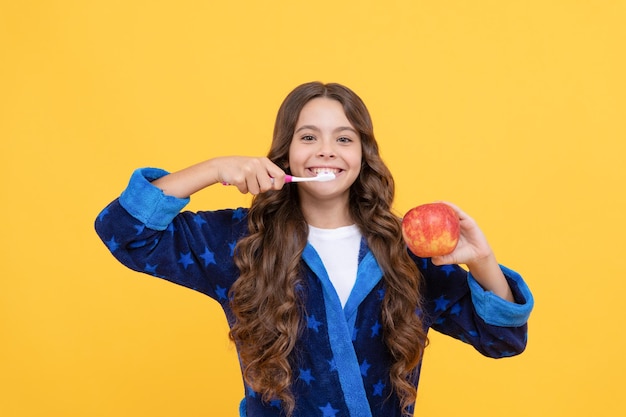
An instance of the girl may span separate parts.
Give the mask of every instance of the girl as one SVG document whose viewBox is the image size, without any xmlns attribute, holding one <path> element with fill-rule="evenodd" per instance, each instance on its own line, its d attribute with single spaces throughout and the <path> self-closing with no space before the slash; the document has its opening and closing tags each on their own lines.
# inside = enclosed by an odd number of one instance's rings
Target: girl
<svg viewBox="0 0 626 417">
<path fill-rule="evenodd" d="M 296 87 L 286 98 L 278 111 L 271 148 L 266 158 L 242 157 L 213 158 L 172 174 L 150 167 L 135 171 L 125 192 L 98 215 L 96 230 L 116 258 L 130 268 L 175 282 L 210 296 L 222 305 L 230 326 L 230 336 L 238 350 L 246 393 L 240 407 L 241 417 L 282 416 L 411 416 L 426 339 L 430 327 L 475 346 L 483 355 L 499 358 L 521 353 L 526 346 L 527 321 L 533 303 L 531 293 L 518 274 L 499 265 L 480 229 L 470 217 L 454 206 L 461 223 L 461 240 L 452 255 L 424 260 L 409 253 L 402 238 L 401 220 L 391 212 L 395 182 L 380 157 L 369 113 L 358 95 L 342 85 L 313 82 Z M 192 194 L 211 185 L 227 183 L 254 195 L 251 207 L 198 213 L 180 212 Z M 333 181 L 285 184 L 286 174 L 311 178 L 322 172 L 331 172 L 337 177 Z M 466 264 L 469 273 L 457 265 Z"/>
</svg>

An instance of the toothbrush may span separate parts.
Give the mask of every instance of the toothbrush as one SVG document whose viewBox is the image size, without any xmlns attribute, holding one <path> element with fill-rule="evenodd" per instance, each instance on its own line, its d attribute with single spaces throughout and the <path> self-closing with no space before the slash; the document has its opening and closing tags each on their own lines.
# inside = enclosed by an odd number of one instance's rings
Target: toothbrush
<svg viewBox="0 0 626 417">
<path fill-rule="evenodd" d="M 298 182 L 324 182 L 334 180 L 336 177 L 334 173 L 330 172 L 323 172 L 314 177 L 299 177 L 288 175 L 285 176 L 285 183 Z"/>
<path fill-rule="evenodd" d="M 325 182 L 333 180 L 336 178 L 335 174 L 331 172 L 323 172 L 314 177 L 299 177 L 288 175 L 285 176 L 285 183 L 300 182 Z M 223 185 L 231 185 L 226 182 L 222 182 Z M 273 177 L 272 180 L 273 182 Z"/>
</svg>

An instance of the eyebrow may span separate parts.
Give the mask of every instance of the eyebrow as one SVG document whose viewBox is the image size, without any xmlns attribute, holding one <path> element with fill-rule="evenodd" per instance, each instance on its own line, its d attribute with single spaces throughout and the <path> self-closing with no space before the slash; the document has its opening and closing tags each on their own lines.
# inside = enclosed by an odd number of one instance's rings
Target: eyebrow
<svg viewBox="0 0 626 417">
<path fill-rule="evenodd" d="M 335 128 L 332 133 L 335 133 L 347 130 L 352 132 L 356 134 L 358 134 L 358 133 L 355 129 L 350 126 L 342 126 Z M 295 130 L 295 134 L 296 133 L 302 130 L 307 130 L 307 129 L 311 130 L 320 131 L 321 129 L 314 125 L 304 125 Z"/>
</svg>

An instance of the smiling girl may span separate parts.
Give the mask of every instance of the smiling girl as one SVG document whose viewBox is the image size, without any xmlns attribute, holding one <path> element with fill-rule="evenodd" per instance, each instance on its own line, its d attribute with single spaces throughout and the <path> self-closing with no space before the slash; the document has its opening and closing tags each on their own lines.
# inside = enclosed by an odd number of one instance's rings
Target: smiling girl
<svg viewBox="0 0 626 417">
<path fill-rule="evenodd" d="M 482 232 L 471 218 L 454 206 L 461 223 L 461 240 L 454 252 L 444 258 L 422 259 L 410 254 L 402 238 L 400 219 L 392 213 L 394 181 L 378 150 L 369 113 L 358 95 L 342 85 L 313 82 L 296 87 L 286 98 L 278 111 L 272 144 L 267 157 L 216 157 L 171 174 L 159 169 L 145 168 L 134 171 L 127 189 L 98 216 L 95 229 L 117 259 L 129 268 L 159 277 L 204 293 L 219 302 L 224 310 L 239 355 L 246 392 L 240 407 L 240 416 L 359 416 L 411 416 L 429 327 L 473 345 L 481 354 L 498 358 L 520 354 L 526 346 L 527 320 L 533 305 L 531 293 L 518 273 L 499 265 Z M 212 185 L 227 183 L 255 196 L 249 208 L 196 212 L 181 212 L 192 194 Z M 312 177 L 331 171 L 336 179 L 326 182 L 285 183 L 285 175 Z M 466 264 L 469 272 L 457 265 Z"/>
</svg>

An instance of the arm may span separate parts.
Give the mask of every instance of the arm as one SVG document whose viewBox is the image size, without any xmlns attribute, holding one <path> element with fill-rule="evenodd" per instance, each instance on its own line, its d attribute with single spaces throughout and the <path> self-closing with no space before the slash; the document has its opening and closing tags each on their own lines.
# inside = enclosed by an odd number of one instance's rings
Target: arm
<svg viewBox="0 0 626 417">
<path fill-rule="evenodd" d="M 166 194 L 174 197 L 185 198 L 198 191 L 216 183 L 225 183 L 236 186 L 242 193 L 250 193 L 255 195 L 259 193 L 274 189 L 280 189 L 284 184 L 285 174 L 283 170 L 268 159 L 263 157 L 259 158 L 253 157 L 233 156 L 229 157 L 220 157 L 207 160 L 155 180 L 152 184 L 159 188 Z"/>
<path fill-rule="evenodd" d="M 166 171 L 154 168 L 142 168 L 134 171 L 125 190 L 99 214 L 95 222 L 96 232 L 116 259 L 130 269 L 168 280 L 206 294 L 220 301 L 226 301 L 225 291 L 238 275 L 232 260 L 232 252 L 237 240 L 247 232 L 246 209 L 197 212 L 181 211 L 190 200 L 166 195 L 150 182 L 167 175 Z"/>
<path fill-rule="evenodd" d="M 218 182 L 226 181 L 237 186 L 240 191 L 254 193 L 280 188 L 284 183 L 284 172 L 266 158 L 224 157 L 205 161 L 172 174 L 153 168 L 138 169 L 133 174 L 128 186 L 120 196 L 100 213 L 95 224 L 97 232 L 114 256 L 125 265 L 134 270 L 158 276 L 205 293 L 217 299 L 223 299 L 225 289 L 236 274 L 231 258 L 236 241 L 246 232 L 245 210 L 224 210 L 212 212 L 180 212 L 189 201 L 189 195 Z M 275 178 L 273 183 L 269 175 Z"/>
<path fill-rule="evenodd" d="M 472 276 L 480 285 L 485 290 L 493 293 L 503 299 L 511 302 L 515 302 L 509 285 L 484 235 L 474 220 L 457 207 L 449 203 L 445 203 L 453 208 L 459 217 L 461 234 L 458 245 L 452 253 L 444 256 L 431 258 L 434 265 L 454 264 L 466 264 Z"/>
<path fill-rule="evenodd" d="M 422 261 L 421 266 L 427 282 L 430 315 L 434 329 L 470 344 L 486 356 L 493 357 L 511 356 L 522 352 L 525 348 L 527 340 L 527 321 L 534 304 L 531 292 L 519 274 L 498 264 L 495 257 L 484 236 L 473 219 L 456 207 L 450 204 L 458 214 L 461 226 L 461 235 L 457 247 L 451 254 Z M 450 265 L 461 263 L 468 265 L 469 274 L 457 265 Z"/>
<path fill-rule="evenodd" d="M 528 330 L 527 321 L 533 306 L 533 298 L 529 289 L 519 274 L 501 265 L 500 267 L 516 302 L 509 302 L 484 289 L 467 271 L 457 265 L 436 266 L 428 259 L 414 258 L 425 279 L 425 304 L 427 324 L 437 331 L 453 337 L 471 345 L 485 356 L 496 358 L 511 356 L 521 353 L 526 347 Z"/>
</svg>

